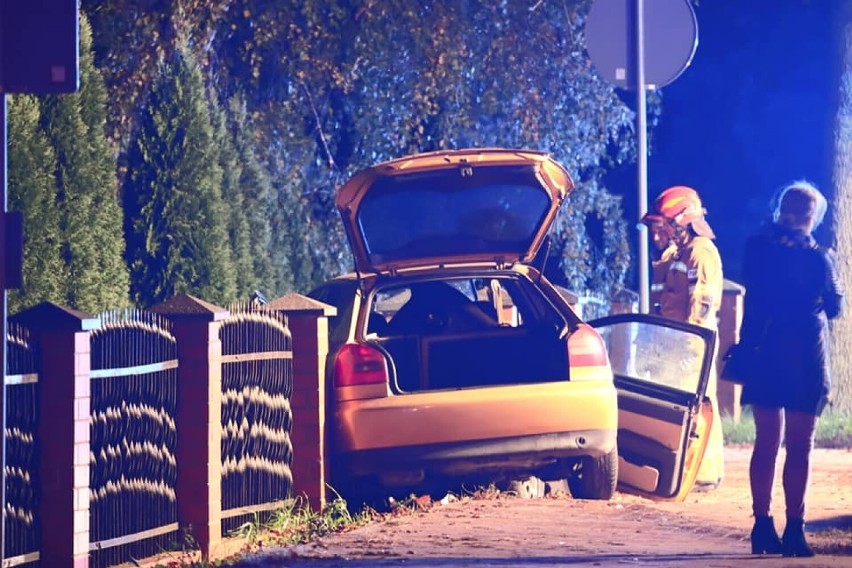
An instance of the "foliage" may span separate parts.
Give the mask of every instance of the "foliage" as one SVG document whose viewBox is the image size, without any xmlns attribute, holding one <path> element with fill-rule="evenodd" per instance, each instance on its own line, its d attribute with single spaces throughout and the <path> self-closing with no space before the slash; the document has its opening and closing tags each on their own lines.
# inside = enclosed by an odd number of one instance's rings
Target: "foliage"
<svg viewBox="0 0 852 568">
<path fill-rule="evenodd" d="M 849 142 L 852 138 L 852 22 L 848 17 L 842 31 L 843 61 L 839 87 L 839 101 L 834 134 L 835 138 L 834 177 L 836 187 L 834 202 L 829 210 L 832 224 L 837 228 L 834 245 L 839 260 L 836 267 L 840 281 L 845 283 L 848 291 L 852 277 L 852 266 L 847 260 L 852 254 L 852 232 L 849 221 L 852 217 L 852 146 Z M 837 405 L 844 410 L 852 414 L 852 353 L 849 348 L 850 337 L 852 337 L 852 319 L 848 314 L 831 322 L 831 359 L 834 385 L 832 387 Z M 848 9 L 852 11 L 852 4 L 847 4 Z"/>
<path fill-rule="evenodd" d="M 601 183 L 602 165 L 632 156 L 632 113 L 594 71 L 584 52 L 582 29 L 589 2 L 494 3 L 463 0 L 417 5 L 402 0 L 366 3 L 342 0 L 320 4 L 288 2 L 286 7 L 247 0 L 232 3 L 214 39 L 218 85 L 226 94 L 247 87 L 248 99 L 266 126 L 262 135 L 282 148 L 270 160 L 286 160 L 279 183 L 279 200 L 308 217 L 298 216 L 288 228 L 306 237 L 306 249 L 290 255 L 298 288 L 350 263 L 340 228 L 331 206 L 331 191 L 353 171 L 378 161 L 417 151 L 474 146 L 522 147 L 549 150 L 576 175 L 580 189 L 560 216 L 555 248 L 567 281 L 582 289 L 617 290 L 623 283 L 626 266 L 615 266 L 612 270 L 588 271 L 603 261 L 628 264 L 630 257 L 618 199 L 608 194 Z"/>
<path fill-rule="evenodd" d="M 87 14 L 96 33 L 94 39 L 95 63 L 105 74 L 110 97 L 109 134 L 125 147 L 136 125 L 143 102 L 160 71 L 161 62 L 171 60 L 187 41 L 196 54 L 202 54 L 203 67 L 207 68 L 207 54 L 210 44 L 213 24 L 219 20 L 232 0 L 151 0 L 143 2 L 132 0 L 81 0 L 81 11 Z"/>
<path fill-rule="evenodd" d="M 228 128 L 226 112 L 218 103 L 216 96 L 212 94 L 210 98 L 212 102 L 210 113 L 212 125 L 213 145 L 217 150 L 219 165 L 222 171 L 221 188 L 228 239 L 228 248 L 231 254 L 230 260 L 234 269 L 235 298 L 248 298 L 259 286 L 254 274 L 249 233 L 250 229 L 247 215 L 246 202 L 240 183 L 242 175 L 242 165 L 232 136 Z"/>
<path fill-rule="evenodd" d="M 329 0 L 325 2 L 230 0 L 137 3 L 124 0 L 83 0 L 82 7 L 92 20 L 94 63 L 105 79 L 108 116 L 73 117 L 70 99 L 44 99 L 55 143 L 107 129 L 116 147 L 102 142 L 91 154 L 116 153 L 124 211 L 125 262 L 132 276 L 131 301 L 143 307 L 183 290 L 223 304 L 258 289 L 269 295 L 307 291 L 334 274 L 352 269 L 351 257 L 333 201 L 334 190 L 355 171 L 370 164 L 409 153 L 446 148 L 501 146 L 549 151 L 571 171 L 578 185 L 557 218 L 547 275 L 558 284 L 607 296 L 622 289 L 631 258 L 620 200 L 606 189 L 602 175 L 611 164 L 635 158 L 632 136 L 634 113 L 593 69 L 585 53 L 584 24 L 592 0 L 556 0 L 521 2 L 465 0 L 415 4 L 401 0 Z M 61 203 L 73 204 L 75 211 L 110 202 L 74 190 L 88 179 L 103 179 L 104 168 L 88 173 L 68 169 L 82 151 L 65 142 L 58 149 Z M 93 233 L 66 241 L 65 256 L 76 261 L 71 277 L 80 291 L 96 281 L 92 269 L 105 263 L 84 253 L 100 242 L 113 257 L 122 240 Z M 83 232 L 79 215 L 63 216 L 72 231 Z M 101 305 L 107 298 L 73 298 L 81 306 Z M 660 102 L 651 96 L 648 109 L 654 117 Z"/>
<path fill-rule="evenodd" d="M 8 146 L 8 205 L 10 210 L 23 212 L 25 232 L 23 264 L 23 289 L 10 291 L 8 298 L 9 313 L 15 313 L 43 301 L 49 301 L 60 304 L 64 302 L 66 268 L 60 256 L 61 235 L 59 210 L 56 203 L 56 185 L 53 173 L 56 169 L 56 156 L 48 138 L 39 125 L 40 108 L 37 98 L 27 95 L 15 95 L 8 98 L 9 133 Z"/>
<path fill-rule="evenodd" d="M 316 538 L 348 528 L 352 528 L 376 519 L 379 515 L 368 508 L 354 515 L 348 511 L 345 500 L 339 497 L 332 500 L 320 511 L 313 511 L 303 498 L 299 497 L 287 500 L 264 521 L 256 516 L 253 521 L 245 523 L 235 531 L 235 535 L 243 537 L 256 546 L 298 544 L 311 541 Z"/>
<path fill-rule="evenodd" d="M 255 128 L 251 121 L 243 97 L 233 96 L 229 103 L 230 127 L 240 169 L 238 183 L 244 206 L 249 240 L 249 254 L 252 264 L 250 273 L 255 280 L 249 284 L 250 292 L 258 289 L 273 298 L 292 289 L 292 276 L 289 272 L 286 260 L 272 248 L 272 233 L 269 222 L 278 213 L 273 201 L 274 195 L 268 172 L 261 164 L 252 134 Z"/>
<path fill-rule="evenodd" d="M 124 187 L 125 231 L 128 264 L 131 272 L 131 292 L 136 305 L 150 306 L 184 291 L 221 305 L 233 302 L 236 290 L 235 276 L 227 234 L 227 221 L 221 192 L 222 176 L 200 70 L 189 51 L 179 50 L 163 66 L 147 98 L 139 128 L 130 145 L 128 156 L 128 171 Z"/>
<path fill-rule="evenodd" d="M 129 284 L 127 270 L 123 261 L 123 244 L 121 232 L 122 214 L 116 195 L 117 184 L 115 152 L 105 137 L 106 105 L 107 94 L 99 71 L 94 67 L 91 49 L 91 31 L 84 16 L 81 20 L 80 90 L 76 93 L 43 97 L 42 106 L 42 124 L 50 139 L 57 156 L 56 180 L 57 196 L 62 230 L 61 249 L 68 276 L 65 285 L 65 304 L 94 314 L 112 307 L 127 305 Z"/>
<path fill-rule="evenodd" d="M 815 447 L 826 448 L 852 448 L 852 416 L 847 412 L 840 410 L 826 411 L 818 421 L 815 439 Z M 755 435 L 755 427 L 750 408 L 746 407 L 743 410 L 739 421 L 734 421 L 732 417 L 725 415 L 722 420 L 725 443 L 733 445 L 738 444 L 753 444 Z"/>
</svg>

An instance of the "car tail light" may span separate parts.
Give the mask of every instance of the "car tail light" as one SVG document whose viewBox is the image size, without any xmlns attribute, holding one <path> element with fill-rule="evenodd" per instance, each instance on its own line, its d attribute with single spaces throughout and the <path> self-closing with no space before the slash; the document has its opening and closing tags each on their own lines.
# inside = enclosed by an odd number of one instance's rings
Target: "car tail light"
<svg viewBox="0 0 852 568">
<path fill-rule="evenodd" d="M 587 324 L 582 324 L 569 335 L 567 345 L 569 357 L 569 363 L 572 368 L 587 366 L 603 366 L 608 365 L 608 357 L 605 344 L 603 340 L 596 330 Z"/>
<path fill-rule="evenodd" d="M 334 369 L 334 387 L 340 387 L 385 383 L 389 380 L 387 363 L 383 353 L 376 348 L 366 345 L 350 343 L 345 345 L 339 350 L 335 360 Z"/>
</svg>

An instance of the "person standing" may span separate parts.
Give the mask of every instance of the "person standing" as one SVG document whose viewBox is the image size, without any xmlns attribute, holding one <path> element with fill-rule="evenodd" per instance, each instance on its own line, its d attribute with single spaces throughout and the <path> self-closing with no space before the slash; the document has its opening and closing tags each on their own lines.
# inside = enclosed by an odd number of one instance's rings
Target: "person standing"
<svg viewBox="0 0 852 568">
<path fill-rule="evenodd" d="M 648 225 L 654 245 L 661 252 L 659 260 L 653 261 L 650 296 L 652 312 L 670 318 L 718 330 L 718 312 L 721 305 L 723 290 L 723 271 L 720 255 L 713 241 L 715 234 L 705 219 L 706 212 L 697 191 L 687 186 L 673 186 L 662 191 L 656 199 L 653 211 L 643 216 L 642 222 Z M 717 372 L 714 355 L 706 396 L 712 405 L 714 418 L 710 427 L 707 446 L 696 479 L 696 490 L 713 490 L 721 484 L 724 472 L 724 443 L 717 397 Z"/>
<path fill-rule="evenodd" d="M 751 405 L 756 431 L 749 472 L 754 524 L 750 537 L 753 554 L 778 554 L 794 557 L 808 557 L 814 555 L 804 536 L 805 498 L 809 482 L 810 460 L 818 418 L 828 402 L 830 383 L 827 319 L 840 317 L 844 304 L 844 292 L 836 272 L 834 252 L 815 243 L 812 232 L 822 221 L 827 208 L 826 198 L 813 185 L 805 181 L 796 181 L 783 189 L 771 224 L 747 240 L 743 260 L 743 283 L 746 289 L 740 343 L 758 346 L 755 374 L 745 380 L 740 403 Z M 786 509 L 786 525 L 782 538 L 778 537 L 771 512 L 771 498 L 777 458 L 782 439 L 787 450 L 783 470 L 783 485 Z"/>
</svg>

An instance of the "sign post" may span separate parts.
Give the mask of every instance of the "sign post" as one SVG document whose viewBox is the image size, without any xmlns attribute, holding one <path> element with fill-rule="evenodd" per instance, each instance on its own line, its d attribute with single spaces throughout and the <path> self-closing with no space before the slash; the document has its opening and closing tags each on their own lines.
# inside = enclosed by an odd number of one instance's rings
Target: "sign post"
<svg viewBox="0 0 852 568">
<path fill-rule="evenodd" d="M 603 77 L 618 87 L 636 91 L 637 179 L 638 212 L 640 219 L 647 211 L 647 157 L 646 90 L 660 88 L 675 80 L 689 65 L 697 47 L 697 21 L 689 0 L 595 0 L 586 22 L 587 49 L 594 64 Z M 649 312 L 649 257 L 647 228 L 639 223 L 638 261 L 640 312 Z"/>
<path fill-rule="evenodd" d="M 5 472 L 6 458 L 5 453 L 7 342 L 7 290 L 20 287 L 23 257 L 22 225 L 18 215 L 7 213 L 7 94 L 18 93 L 45 94 L 70 93 L 79 89 L 79 9 L 77 0 L 0 0 L 0 249 L 4 252 L 0 267 L 0 358 L 0 447 L 0 513 L 0 564 L 4 564 L 5 550 Z"/>
</svg>

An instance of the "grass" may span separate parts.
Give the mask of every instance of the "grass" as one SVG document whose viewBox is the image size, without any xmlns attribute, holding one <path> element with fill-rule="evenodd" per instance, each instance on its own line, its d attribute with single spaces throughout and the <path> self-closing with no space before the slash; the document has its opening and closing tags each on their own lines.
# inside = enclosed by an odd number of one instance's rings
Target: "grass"
<svg viewBox="0 0 852 568">
<path fill-rule="evenodd" d="M 819 448 L 852 448 L 852 415 L 839 412 L 826 412 L 821 417 L 818 423 L 815 441 L 815 446 Z M 735 422 L 731 416 L 724 415 L 722 421 L 724 439 L 726 445 L 753 444 L 755 435 L 755 430 L 753 418 L 749 407 L 744 407 L 739 422 Z"/>
</svg>

